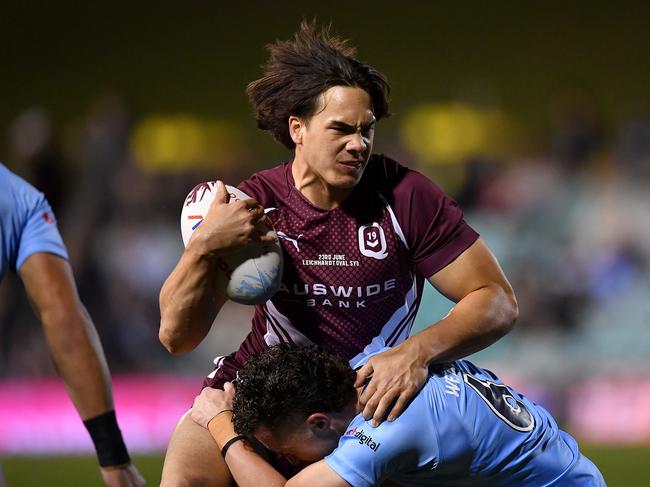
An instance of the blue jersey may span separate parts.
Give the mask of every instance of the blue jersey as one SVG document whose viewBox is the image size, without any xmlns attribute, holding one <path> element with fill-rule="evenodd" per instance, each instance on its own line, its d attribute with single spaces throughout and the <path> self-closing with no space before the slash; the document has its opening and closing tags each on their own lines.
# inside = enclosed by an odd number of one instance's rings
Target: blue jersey
<svg viewBox="0 0 650 487">
<path fill-rule="evenodd" d="M 27 257 L 35 253 L 42 252 L 52 253 L 63 258 L 68 259 L 67 252 L 57 227 L 52 210 L 44 195 L 28 183 L 8 170 L 4 165 L 0 163 L 0 280 L 8 270 L 17 271 L 23 263 Z"/>
<path fill-rule="evenodd" d="M 593 463 L 580 453 L 576 442 L 571 436 L 561 430 L 548 412 L 506 386 L 493 374 L 466 361 L 456 361 L 432 371 L 426 384 L 399 418 L 374 428 L 359 415 L 354 418 L 341 438 L 337 448 L 324 461 L 353 487 L 377 485 L 387 479 L 406 486 L 450 485 L 459 486 L 605 486 L 603 477 Z"/>
</svg>

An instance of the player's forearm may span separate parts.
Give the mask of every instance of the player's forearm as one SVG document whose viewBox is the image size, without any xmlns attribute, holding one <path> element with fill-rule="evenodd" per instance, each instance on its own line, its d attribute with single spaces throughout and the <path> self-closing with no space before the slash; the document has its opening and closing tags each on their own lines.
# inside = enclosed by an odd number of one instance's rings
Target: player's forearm
<svg viewBox="0 0 650 487">
<path fill-rule="evenodd" d="M 79 306 L 69 311 L 46 312 L 41 314 L 46 339 L 58 372 L 65 384 L 70 398 L 83 421 L 96 449 L 97 457 L 105 479 L 118 477 L 129 478 L 138 476 L 137 472 L 130 464 L 130 458 L 116 419 L 112 395 L 111 379 L 99 338 L 90 317 L 83 306 Z M 128 485 L 142 485 L 130 481 Z M 107 472 L 116 468 L 119 472 Z"/>
<path fill-rule="evenodd" d="M 243 440 L 238 440 L 230 445 L 225 453 L 224 459 L 238 486 L 243 487 L 256 487 L 260 485 L 271 486 L 283 486 L 287 483 L 285 478 L 259 455 Z M 237 436 L 232 425 L 232 412 L 224 411 L 212 419 L 208 424 L 208 430 L 221 451 L 229 441 Z"/>
<path fill-rule="evenodd" d="M 203 339 L 209 331 L 213 318 L 222 306 L 224 301 L 216 297 L 213 282 L 213 259 L 204 256 L 199 252 L 188 246 L 175 268 L 165 282 L 160 293 L 160 304 L 161 320 L 159 334 L 160 341 L 172 354 L 183 353 L 193 350 Z"/>
<path fill-rule="evenodd" d="M 460 359 L 487 347 L 509 332 L 513 327 L 518 315 L 518 309 L 516 300 L 512 290 L 504 288 L 495 284 L 480 288 L 470 293 L 458 302 L 449 314 L 437 323 L 410 338 L 411 344 L 423 358 L 426 363 L 435 363 Z"/>
<path fill-rule="evenodd" d="M 58 309 L 43 313 L 41 317 L 45 338 L 58 373 L 65 383 L 69 396 L 82 419 L 92 418 L 113 409 L 110 375 L 98 335 L 84 307 L 80 304 L 78 309 Z"/>
<path fill-rule="evenodd" d="M 285 478 L 250 447 L 241 441 L 229 448 L 225 459 L 227 464 L 236 483 L 240 487 L 257 487 L 261 485 L 273 487 L 278 486 L 283 486 L 288 482 Z"/>
<path fill-rule="evenodd" d="M 111 391 L 110 375 L 98 336 L 90 317 L 78 297 L 76 287 L 69 264 L 64 259 L 48 253 L 40 252 L 32 255 L 26 259 L 19 271 L 34 310 L 42 324 L 44 335 L 57 370 L 65 384 L 72 402 L 82 418 L 95 446 L 100 466 L 105 467 L 127 464 L 130 459 L 116 421 Z"/>
</svg>

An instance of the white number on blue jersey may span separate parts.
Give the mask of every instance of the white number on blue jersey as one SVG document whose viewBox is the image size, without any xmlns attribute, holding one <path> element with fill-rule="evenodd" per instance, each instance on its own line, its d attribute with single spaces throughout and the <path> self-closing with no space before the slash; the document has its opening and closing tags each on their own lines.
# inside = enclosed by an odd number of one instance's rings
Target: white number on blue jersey
<svg viewBox="0 0 650 487">
<path fill-rule="evenodd" d="M 535 427 L 535 422 L 534 418 L 525 405 L 505 384 L 499 384 L 485 380 L 481 380 L 467 373 L 463 373 L 464 380 L 486 403 L 498 417 L 515 430 L 523 432 L 531 431 Z"/>
</svg>

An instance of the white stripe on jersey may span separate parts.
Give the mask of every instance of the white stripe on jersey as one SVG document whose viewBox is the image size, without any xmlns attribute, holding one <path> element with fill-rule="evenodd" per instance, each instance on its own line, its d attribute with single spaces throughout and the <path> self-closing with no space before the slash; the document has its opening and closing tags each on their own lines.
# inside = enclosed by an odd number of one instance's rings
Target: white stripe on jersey
<svg viewBox="0 0 650 487">
<path fill-rule="evenodd" d="M 389 213 L 395 232 L 400 238 L 408 250 L 409 247 L 403 232 L 399 224 L 395 214 L 392 209 L 388 202 L 382 194 L 378 193 L 380 198 L 384 203 Z"/>
<path fill-rule="evenodd" d="M 207 377 L 211 379 L 213 379 L 215 376 L 217 372 L 223 364 L 224 360 L 227 356 L 217 356 L 213 361 L 215 368 Z"/>
<path fill-rule="evenodd" d="M 405 303 L 402 307 L 398 308 L 388 321 L 383 327 L 379 335 L 373 338 L 371 342 L 365 347 L 363 351 L 349 361 L 352 368 L 355 369 L 360 361 L 369 354 L 376 352 L 382 348 L 389 347 L 402 342 L 408 337 L 414 323 L 417 310 L 417 285 L 415 277 L 413 275 L 411 288 L 407 294 L 405 299 Z M 394 212 L 385 197 L 380 193 L 378 193 L 386 208 L 391 218 L 394 230 L 408 250 L 408 244 Z"/>
<path fill-rule="evenodd" d="M 287 317 L 277 310 L 271 300 L 268 300 L 263 308 L 265 308 L 267 331 L 264 337 L 266 344 L 271 346 L 286 342 L 288 338 L 294 344 L 305 346 L 314 344 L 311 340 L 295 328 Z"/>
<path fill-rule="evenodd" d="M 383 327 L 379 335 L 373 338 L 371 342 L 365 347 L 363 351 L 349 361 L 351 368 L 356 369 L 358 364 L 369 354 L 377 351 L 382 348 L 400 343 L 408 337 L 415 319 L 417 308 L 417 285 L 416 280 L 413 276 L 412 286 L 406 295 L 404 305 L 397 309 L 388 321 Z"/>
</svg>

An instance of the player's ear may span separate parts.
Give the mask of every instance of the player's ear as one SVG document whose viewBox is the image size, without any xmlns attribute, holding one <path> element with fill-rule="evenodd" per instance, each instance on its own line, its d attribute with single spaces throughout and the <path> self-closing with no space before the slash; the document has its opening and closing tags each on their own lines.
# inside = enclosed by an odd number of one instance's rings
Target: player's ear
<svg viewBox="0 0 650 487">
<path fill-rule="evenodd" d="M 308 417 L 306 421 L 309 428 L 316 431 L 324 431 L 330 429 L 331 422 L 331 418 L 327 414 L 323 413 L 313 413 Z"/>
<path fill-rule="evenodd" d="M 298 145 L 302 143 L 302 135 L 304 127 L 303 121 L 298 117 L 293 115 L 290 116 L 288 121 L 289 127 L 289 132 L 294 144 Z"/>
</svg>

